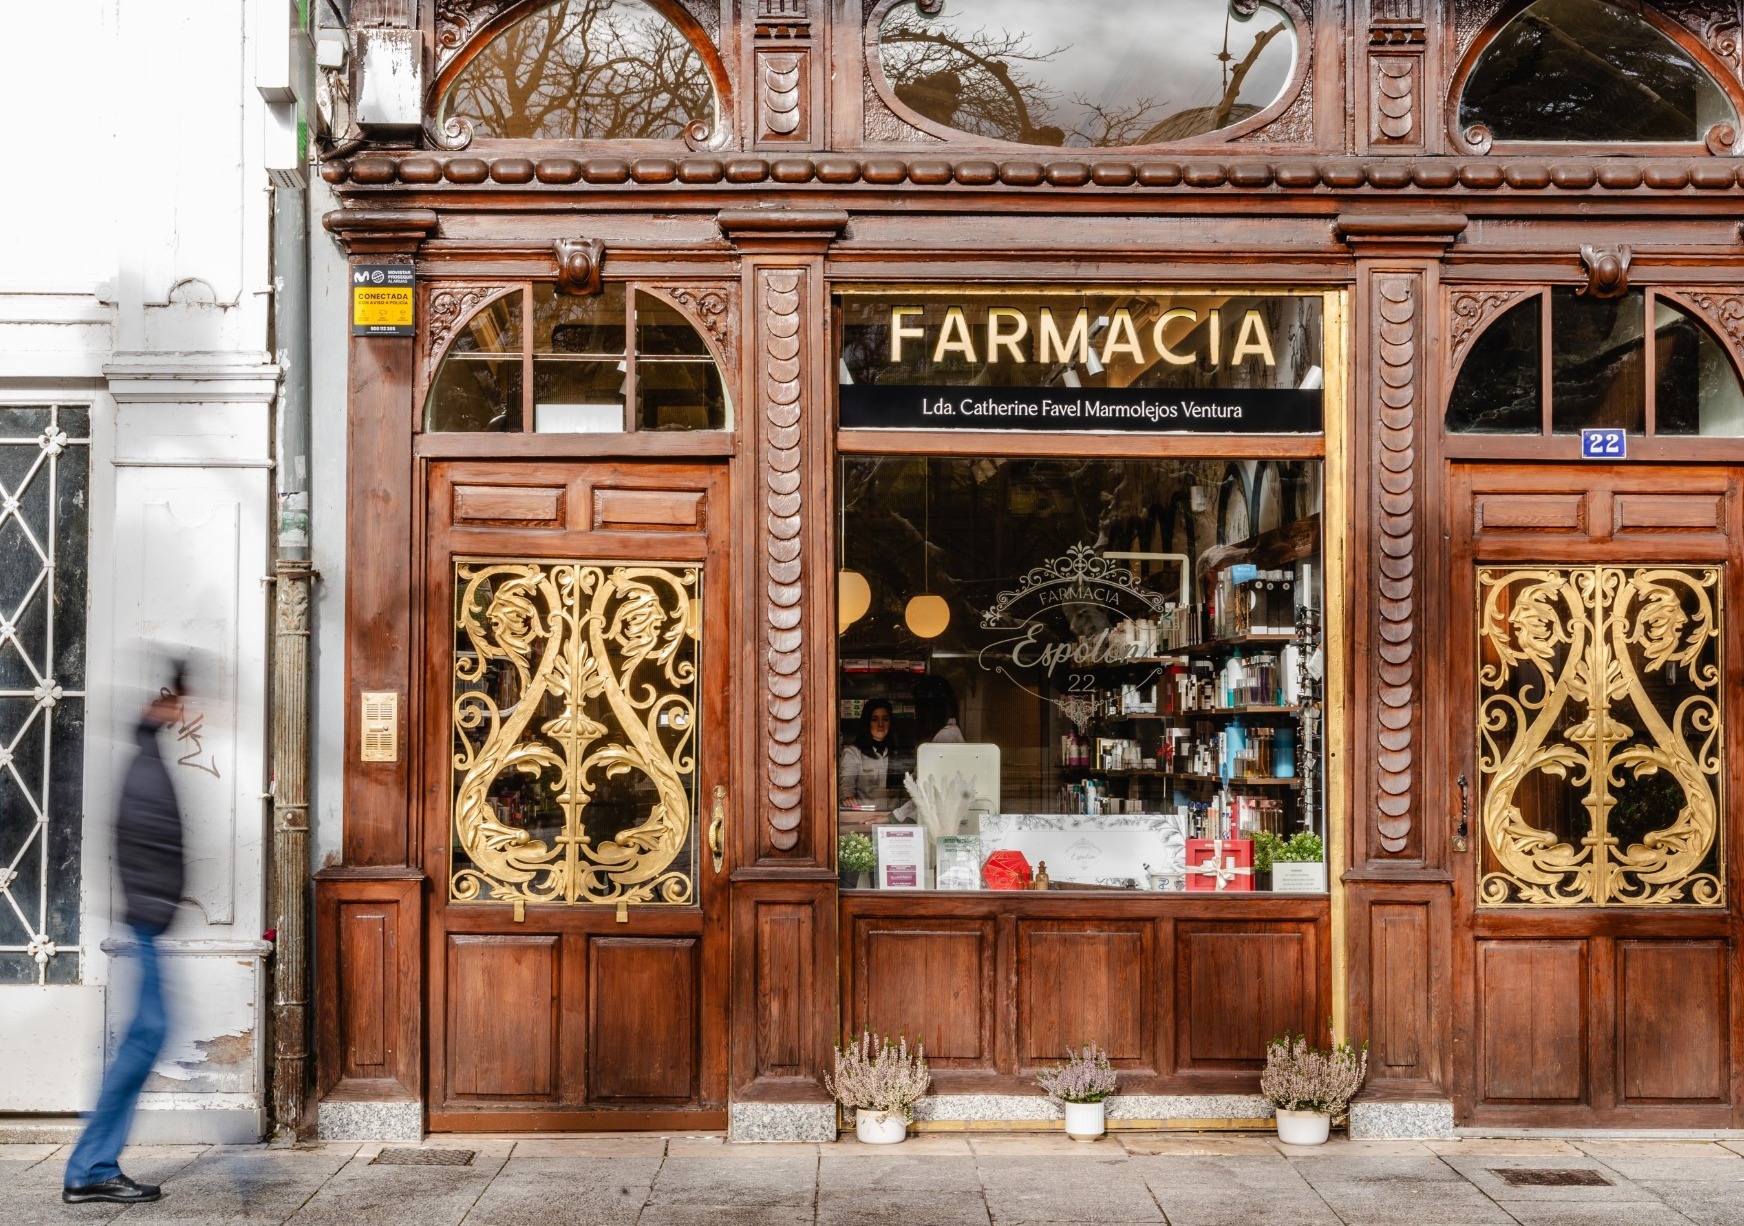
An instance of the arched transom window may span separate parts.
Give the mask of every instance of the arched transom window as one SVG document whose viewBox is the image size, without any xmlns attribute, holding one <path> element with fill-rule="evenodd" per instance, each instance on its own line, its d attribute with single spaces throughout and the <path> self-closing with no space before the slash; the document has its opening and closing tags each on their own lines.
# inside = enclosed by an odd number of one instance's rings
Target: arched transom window
<svg viewBox="0 0 1744 1226">
<path fill-rule="evenodd" d="M 1095 4 L 1040 0 L 894 0 L 875 8 L 867 33 L 868 55 L 879 90 L 898 113 L 925 131 L 1036 146 L 1099 147 L 1155 145 L 1186 140 L 1242 126 L 1282 102 L 1297 77 L 1299 49 L 1296 22 L 1280 0 L 1103 0 Z"/>
<path fill-rule="evenodd" d="M 1593 0 L 1534 0 L 1505 21 L 1478 48 L 1457 86 L 1456 138 L 1474 151 L 1485 151 L 1494 143 L 1680 144 L 1705 143 L 1715 152 L 1728 151 L 1736 139 L 1737 101 L 1711 70 L 1708 53 L 1667 19 L 1637 5 Z"/>
<path fill-rule="evenodd" d="M 705 141 L 716 128 L 719 105 L 709 62 L 714 55 L 700 47 L 699 31 L 686 31 L 650 0 L 561 0 L 537 8 L 502 29 L 466 60 L 444 91 L 438 118 L 448 143 L 459 145 L 474 139 Z"/>
<path fill-rule="evenodd" d="M 1696 313 L 1665 291 L 1635 289 L 1604 299 L 1566 287 L 1530 292 L 1492 321 L 1466 351 L 1446 409 L 1446 429 L 1453 434 L 1573 435 L 1588 427 L 1620 427 L 1635 435 L 1744 437 L 1744 392 L 1729 351 Z"/>
<path fill-rule="evenodd" d="M 597 295 L 561 295 L 551 282 L 537 282 L 508 290 L 473 313 L 456 329 L 430 382 L 424 405 L 424 429 L 433 432 L 613 433 L 631 431 L 723 430 L 731 426 L 731 400 L 714 347 L 661 286 L 608 282 Z M 726 310 L 718 294 L 710 294 L 712 304 Z"/>
</svg>

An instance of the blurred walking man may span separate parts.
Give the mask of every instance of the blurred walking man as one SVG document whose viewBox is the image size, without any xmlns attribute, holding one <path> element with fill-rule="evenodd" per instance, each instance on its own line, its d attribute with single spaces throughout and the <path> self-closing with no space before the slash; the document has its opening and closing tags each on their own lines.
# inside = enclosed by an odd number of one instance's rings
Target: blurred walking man
<svg viewBox="0 0 1744 1226">
<path fill-rule="evenodd" d="M 126 921 L 132 930 L 141 970 L 137 1011 L 105 1076 L 99 1098 L 66 1169 L 62 1199 L 69 1203 L 99 1201 L 134 1203 L 159 1200 L 160 1187 L 135 1182 L 121 1171 L 118 1160 L 129 1131 L 140 1091 L 165 1042 L 167 1019 L 157 942 L 172 920 L 183 889 L 183 834 L 180 810 L 156 740 L 159 730 L 182 717 L 183 666 L 176 664 L 171 682 L 143 711 L 136 730 L 137 752 L 125 776 L 116 823 L 115 851 L 126 898 Z"/>
</svg>

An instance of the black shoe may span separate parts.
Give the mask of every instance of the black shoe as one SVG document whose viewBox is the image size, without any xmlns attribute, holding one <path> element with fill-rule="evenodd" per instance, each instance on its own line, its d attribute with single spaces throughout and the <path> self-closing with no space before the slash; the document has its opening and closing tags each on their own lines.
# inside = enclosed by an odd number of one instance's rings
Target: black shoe
<svg viewBox="0 0 1744 1226">
<path fill-rule="evenodd" d="M 110 1202 L 127 1204 L 153 1202 L 161 1198 L 160 1186 L 137 1183 L 123 1173 L 115 1177 L 96 1183 L 77 1187 L 69 1186 L 63 1188 L 62 1200 L 67 1203 Z"/>
</svg>

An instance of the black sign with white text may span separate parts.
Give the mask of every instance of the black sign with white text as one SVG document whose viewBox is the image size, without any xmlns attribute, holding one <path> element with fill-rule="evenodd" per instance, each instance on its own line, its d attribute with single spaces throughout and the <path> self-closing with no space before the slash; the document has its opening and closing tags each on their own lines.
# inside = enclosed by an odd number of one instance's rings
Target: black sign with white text
<svg viewBox="0 0 1744 1226">
<path fill-rule="evenodd" d="M 1207 433 L 1272 434 L 1317 433 L 1323 429 L 1323 392 L 1283 388 L 1224 388 L 1218 389 L 941 386 L 851 384 L 840 386 L 840 426 L 847 429 L 1072 431 L 1126 433 Z"/>
</svg>

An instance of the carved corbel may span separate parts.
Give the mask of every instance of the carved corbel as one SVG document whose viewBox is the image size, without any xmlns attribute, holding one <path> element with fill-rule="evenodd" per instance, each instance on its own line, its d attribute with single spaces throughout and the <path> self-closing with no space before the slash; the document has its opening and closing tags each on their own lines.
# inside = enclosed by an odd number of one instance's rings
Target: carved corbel
<svg viewBox="0 0 1744 1226">
<path fill-rule="evenodd" d="M 1621 296 L 1628 289 L 1628 273 L 1632 254 L 1629 245 L 1618 244 L 1609 247 L 1581 246 L 1580 257 L 1588 278 L 1586 285 L 1576 290 L 1578 294 L 1589 294 L 1594 298 L 1607 299 Z"/>
<path fill-rule="evenodd" d="M 574 296 L 585 296 L 599 293 L 601 289 L 601 276 L 600 269 L 604 253 L 602 240 L 559 238 L 554 241 L 557 269 L 556 287 L 559 294 Z"/>
</svg>

